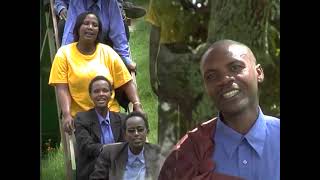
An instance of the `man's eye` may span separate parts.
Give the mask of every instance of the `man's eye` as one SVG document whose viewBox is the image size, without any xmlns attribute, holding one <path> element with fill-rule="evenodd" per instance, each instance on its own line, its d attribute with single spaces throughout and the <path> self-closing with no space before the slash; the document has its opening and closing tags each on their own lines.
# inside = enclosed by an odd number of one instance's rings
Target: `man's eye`
<svg viewBox="0 0 320 180">
<path fill-rule="evenodd" d="M 211 73 L 206 75 L 206 80 L 213 80 L 217 78 L 215 73 Z"/>
<path fill-rule="evenodd" d="M 135 133 L 136 130 L 134 129 L 128 129 L 128 132 L 131 133 Z"/>
<path fill-rule="evenodd" d="M 238 72 L 242 70 L 244 68 L 240 65 L 233 65 L 232 64 L 231 69 L 233 72 Z"/>
<path fill-rule="evenodd" d="M 137 131 L 141 133 L 142 132 L 144 132 L 145 128 L 138 128 Z"/>
</svg>

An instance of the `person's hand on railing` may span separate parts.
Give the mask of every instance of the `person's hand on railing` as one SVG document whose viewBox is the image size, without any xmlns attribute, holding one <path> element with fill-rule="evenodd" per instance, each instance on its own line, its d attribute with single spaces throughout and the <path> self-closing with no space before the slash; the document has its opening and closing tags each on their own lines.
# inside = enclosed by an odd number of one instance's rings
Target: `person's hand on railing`
<svg viewBox="0 0 320 180">
<path fill-rule="evenodd" d="M 67 16 L 67 10 L 68 9 L 64 8 L 60 11 L 59 15 L 60 19 L 62 19 L 66 20 Z"/>
<path fill-rule="evenodd" d="M 132 103 L 133 105 L 133 111 L 136 111 L 142 113 L 146 118 L 147 116 L 146 112 L 144 112 L 144 111 L 141 103 L 137 101 L 137 102 Z"/>
<path fill-rule="evenodd" d="M 128 67 L 129 72 L 135 72 L 136 74 L 136 68 L 137 66 L 135 62 L 131 62 L 133 63 L 127 64 L 127 69 Z"/>
<path fill-rule="evenodd" d="M 143 110 L 142 105 L 140 102 L 136 102 L 132 103 L 133 105 L 133 111 L 137 111 L 142 113 L 145 114 Z"/>
<path fill-rule="evenodd" d="M 70 136 L 75 128 L 74 125 L 74 121 L 71 115 L 69 114 L 70 115 L 63 116 L 63 127 L 64 131 L 68 133 Z"/>
</svg>

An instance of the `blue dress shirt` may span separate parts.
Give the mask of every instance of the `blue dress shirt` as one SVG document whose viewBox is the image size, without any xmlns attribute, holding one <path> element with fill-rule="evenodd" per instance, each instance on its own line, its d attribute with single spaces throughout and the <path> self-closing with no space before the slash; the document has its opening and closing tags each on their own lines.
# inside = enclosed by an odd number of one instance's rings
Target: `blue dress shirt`
<svg viewBox="0 0 320 180">
<path fill-rule="evenodd" d="M 145 166 L 144 151 L 144 147 L 143 149 L 138 155 L 134 155 L 131 151 L 129 147 L 128 148 L 128 158 L 124 174 L 123 180 L 144 180 L 145 178 L 145 173 L 146 169 Z"/>
<path fill-rule="evenodd" d="M 227 174 L 241 177 L 247 180 L 280 180 L 280 119 L 273 117 L 264 115 L 259 107 L 259 114 L 255 123 L 246 135 L 240 134 L 226 125 L 218 118 L 214 137 L 215 145 L 214 153 L 212 158 L 216 164 L 215 172 Z"/>
<path fill-rule="evenodd" d="M 102 25 L 102 34 L 108 35 L 108 37 L 112 40 L 113 44 L 113 48 L 121 57 L 125 64 L 129 64 L 132 63 L 129 54 L 129 48 L 124 25 L 121 13 L 116 0 L 98 0 L 95 4 L 94 0 L 70 0 L 67 15 L 67 19 L 65 24 L 63 37 L 62 40 L 62 46 L 73 42 L 73 30 L 76 20 L 77 16 L 82 13 L 88 11 L 92 11 L 96 13 L 100 17 Z"/>
<path fill-rule="evenodd" d="M 59 15 L 60 12 L 64 7 L 67 11 L 69 4 L 69 0 L 55 0 L 54 4 L 54 8 L 56 15 Z"/>
<path fill-rule="evenodd" d="M 101 129 L 102 134 L 101 135 L 101 144 L 106 144 L 115 143 L 111 127 L 110 122 L 109 112 L 107 113 L 106 118 L 103 118 L 97 111 L 96 109 L 96 113 L 98 117 L 99 122 Z"/>
</svg>

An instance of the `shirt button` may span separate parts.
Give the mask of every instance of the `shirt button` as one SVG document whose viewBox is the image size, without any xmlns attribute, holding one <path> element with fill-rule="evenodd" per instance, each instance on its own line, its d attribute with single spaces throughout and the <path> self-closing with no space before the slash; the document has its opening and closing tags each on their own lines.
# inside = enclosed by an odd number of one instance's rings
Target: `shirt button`
<svg viewBox="0 0 320 180">
<path fill-rule="evenodd" d="M 246 160 L 245 160 L 243 160 L 243 164 L 245 164 L 246 166 L 247 162 Z"/>
</svg>

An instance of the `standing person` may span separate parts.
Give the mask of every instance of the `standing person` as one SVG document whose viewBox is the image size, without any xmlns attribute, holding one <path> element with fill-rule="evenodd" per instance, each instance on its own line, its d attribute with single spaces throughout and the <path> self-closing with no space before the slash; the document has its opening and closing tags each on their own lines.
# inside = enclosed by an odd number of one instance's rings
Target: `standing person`
<svg viewBox="0 0 320 180">
<path fill-rule="evenodd" d="M 95 106 L 94 105 L 87 90 L 89 83 L 95 76 L 100 75 L 105 76 L 111 83 L 114 89 L 120 89 L 127 95 L 129 100 L 133 103 L 133 111 L 142 111 L 142 108 L 135 85 L 129 72 L 119 56 L 112 48 L 107 45 L 99 43 L 99 36 L 101 36 L 102 25 L 98 16 L 92 12 L 86 12 L 79 15 L 77 18 L 74 29 L 75 42 L 61 47 L 59 48 L 52 64 L 49 80 L 49 85 L 56 86 L 59 105 L 62 112 L 63 123 L 63 127 L 66 132 L 71 134 L 74 128 L 74 119 L 76 112 L 87 111 Z M 115 91 L 113 91 L 108 105 L 110 111 L 119 112 L 121 108 L 115 98 Z"/>
<path fill-rule="evenodd" d="M 177 0 L 173 1 L 169 0 L 151 0 L 149 6 L 146 17 L 147 21 L 151 24 L 150 41 L 150 49 L 149 66 L 151 86 L 153 91 L 158 97 L 158 141 L 164 152 L 168 152 L 186 132 L 197 124 L 197 121 L 201 121 L 206 119 L 214 113 L 211 102 L 207 101 L 201 87 L 201 79 L 200 70 L 198 65 L 199 61 L 194 52 L 201 43 L 206 41 L 207 37 L 208 20 L 209 14 L 205 8 L 201 9 L 195 9 L 184 6 L 184 1 Z"/>
<path fill-rule="evenodd" d="M 54 5 L 54 9 L 56 14 L 59 18 L 57 26 L 58 30 L 58 36 L 60 45 L 62 41 L 62 38 L 64 30 L 65 22 L 67 18 L 67 12 L 69 4 L 69 0 L 55 0 Z"/>
<path fill-rule="evenodd" d="M 65 24 L 63 36 L 62 41 L 62 45 L 66 45 L 70 43 L 74 42 L 73 30 L 75 25 L 75 20 L 78 16 L 80 14 L 87 11 L 91 11 L 97 14 L 101 20 L 102 26 L 101 32 L 102 36 L 102 42 L 111 46 L 118 53 L 129 70 L 130 71 L 135 71 L 136 65 L 130 58 L 129 46 L 124 25 L 122 16 L 116 0 L 69 0 L 69 5 L 67 13 L 67 19 Z"/>
<path fill-rule="evenodd" d="M 146 137 L 149 131 L 149 127 L 147 118 L 139 112 L 133 112 L 127 116 L 124 123 L 125 138 L 127 142 L 123 143 L 109 144 L 103 147 L 103 149 L 96 162 L 94 172 L 90 176 L 90 180 L 109 180 L 118 179 L 131 180 L 157 179 L 163 160 L 163 158 L 160 153 L 160 148 L 158 145 L 152 144 L 146 142 Z"/>
<path fill-rule="evenodd" d="M 93 171 L 96 160 L 102 149 L 105 144 L 107 144 L 124 141 L 122 129 L 122 126 L 125 115 L 117 112 L 110 111 L 107 105 L 111 98 L 112 90 L 112 86 L 110 82 L 103 76 L 97 76 L 93 78 L 89 84 L 89 91 L 90 97 L 94 104 L 94 108 L 84 112 L 77 112 L 75 119 L 75 134 L 77 145 L 77 170 L 76 174 L 77 176 L 77 180 L 88 180 L 90 175 Z"/>
<path fill-rule="evenodd" d="M 236 179 L 240 178 L 248 180 L 280 180 L 280 119 L 270 116 L 264 115 L 259 105 L 258 90 L 258 84 L 262 82 L 264 78 L 264 74 L 261 66 L 257 63 L 253 53 L 245 44 L 230 40 L 221 40 L 211 45 L 202 58 L 200 68 L 205 87 L 207 92 L 216 105 L 219 111 L 218 117 L 212 119 L 203 123 L 193 130 L 187 133 L 177 144 L 166 160 L 161 170 L 159 180 L 170 179 L 190 179 L 194 178 L 211 180 L 216 179 Z"/>
<path fill-rule="evenodd" d="M 129 24 L 127 23 L 128 19 L 126 18 L 133 19 L 134 19 L 142 17 L 146 14 L 146 10 L 143 7 L 135 5 L 131 2 L 127 0 L 117 0 L 118 5 L 120 9 L 125 27 L 126 36 L 128 41 L 129 41 L 130 35 L 129 28 Z M 64 28 L 65 22 L 67 18 L 67 12 L 70 0 L 55 0 L 54 5 L 55 12 L 58 17 L 59 17 L 58 26 L 58 30 L 59 40 L 60 44 L 61 44 L 63 32 L 64 32 Z"/>
</svg>

